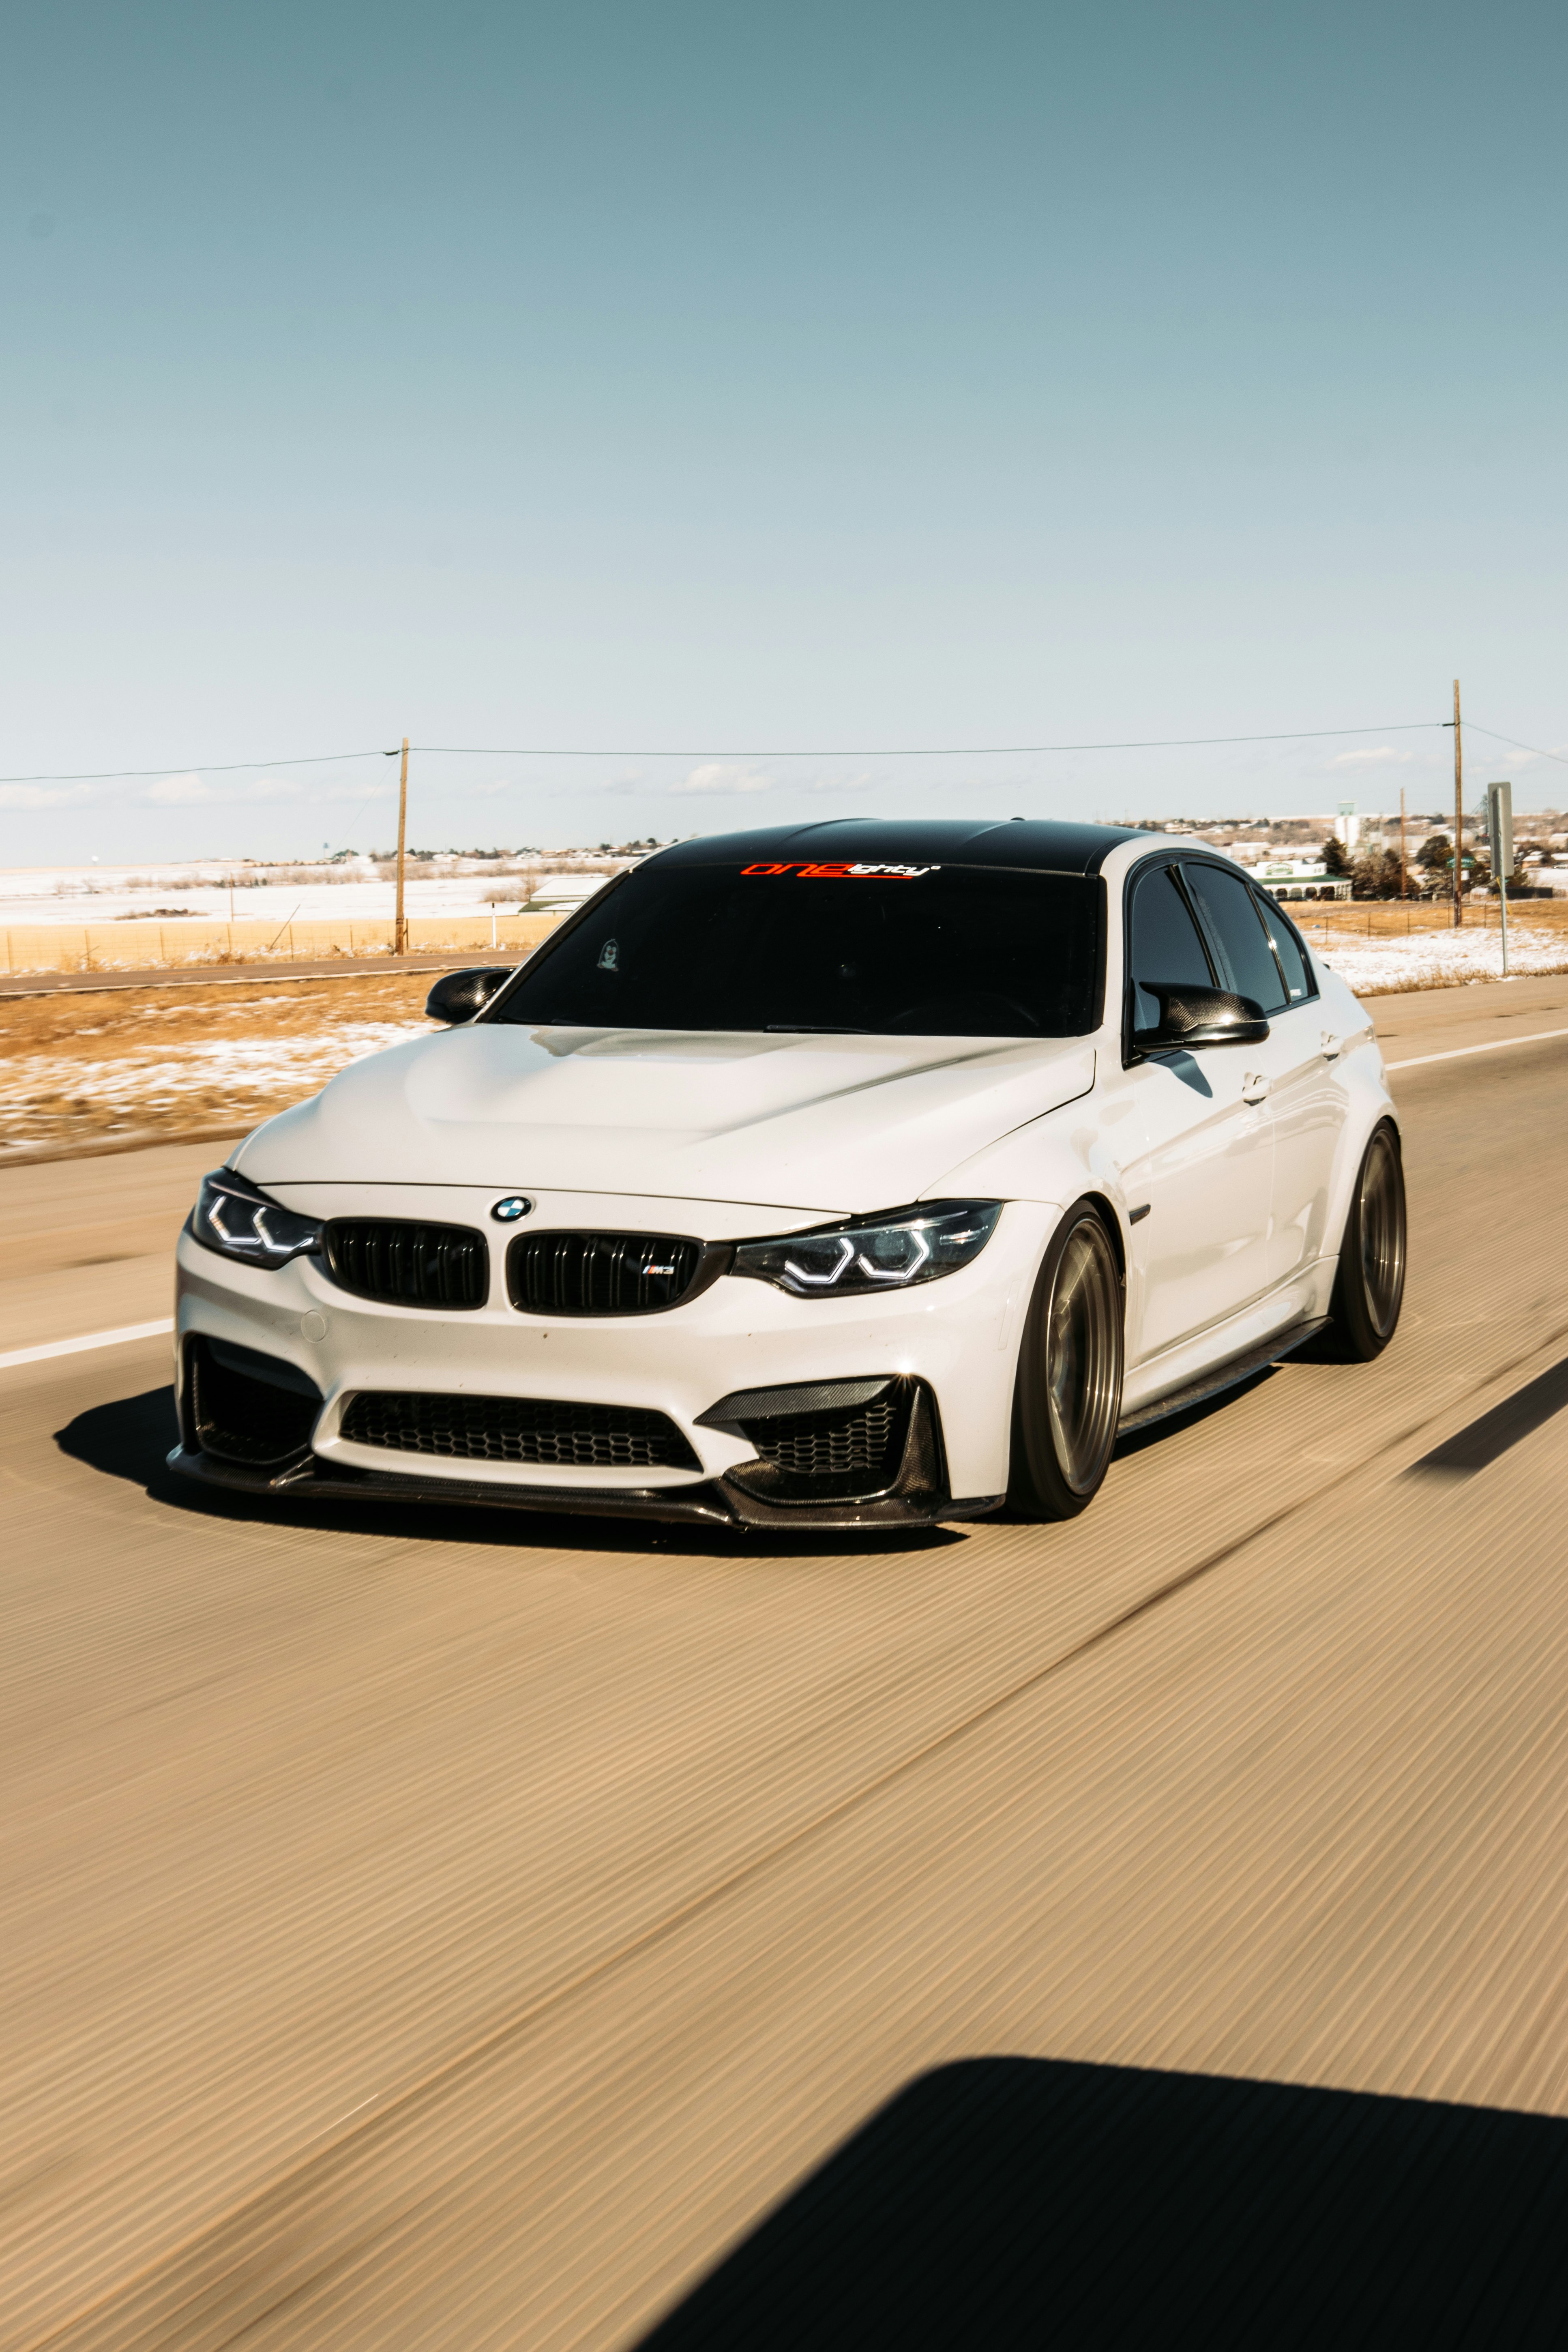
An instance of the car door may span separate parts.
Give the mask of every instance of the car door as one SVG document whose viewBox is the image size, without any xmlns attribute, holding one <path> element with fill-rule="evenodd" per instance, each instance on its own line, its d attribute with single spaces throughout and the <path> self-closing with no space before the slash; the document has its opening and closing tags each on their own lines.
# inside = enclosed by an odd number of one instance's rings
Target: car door
<svg viewBox="0 0 1568 2352">
<path fill-rule="evenodd" d="M 1331 1187 L 1349 1105 L 1332 1062 L 1337 1042 L 1325 1036 L 1321 1010 L 1307 961 L 1286 922 L 1239 872 L 1194 859 L 1183 868 L 1226 987 L 1258 1001 L 1271 1025 L 1267 1044 L 1246 1050 L 1249 1071 L 1266 1084 L 1274 1135 L 1269 1263 L 1271 1282 L 1281 1283 L 1310 1266 L 1332 1245 L 1326 1230 Z"/>
<path fill-rule="evenodd" d="M 1126 1129 L 1131 1148 L 1121 1159 L 1122 1180 L 1132 1215 L 1133 1276 L 1129 1334 L 1132 1360 L 1140 1363 L 1238 1312 L 1268 1288 L 1272 1149 L 1272 1118 L 1266 1101 L 1248 1099 L 1244 1081 L 1252 1067 L 1247 1048 L 1226 1047 L 1155 1053 L 1132 1063 L 1106 1092 L 1129 1098 Z M 1129 878 L 1126 1032 L 1152 1025 L 1159 1013 L 1147 982 L 1222 987 L 1174 863 L 1160 859 L 1138 866 Z"/>
</svg>

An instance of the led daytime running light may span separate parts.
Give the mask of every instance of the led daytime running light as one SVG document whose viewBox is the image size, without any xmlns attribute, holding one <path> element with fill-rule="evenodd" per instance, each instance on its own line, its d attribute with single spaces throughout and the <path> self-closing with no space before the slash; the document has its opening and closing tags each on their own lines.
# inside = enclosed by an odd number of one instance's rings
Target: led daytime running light
<svg viewBox="0 0 1568 2352">
<path fill-rule="evenodd" d="M 1001 1214 L 1001 1202 L 958 1201 L 933 1202 L 792 1235 L 738 1244 L 731 1270 L 737 1276 L 769 1281 L 795 1296 L 806 1298 L 875 1294 L 884 1295 L 942 1277 L 970 1263 L 986 1244 Z"/>
<path fill-rule="evenodd" d="M 204 1180 L 190 1229 L 194 1240 L 219 1255 L 268 1269 L 279 1267 L 320 1247 L 321 1227 L 318 1221 L 293 1213 L 229 1171 L 216 1171 Z"/>
</svg>

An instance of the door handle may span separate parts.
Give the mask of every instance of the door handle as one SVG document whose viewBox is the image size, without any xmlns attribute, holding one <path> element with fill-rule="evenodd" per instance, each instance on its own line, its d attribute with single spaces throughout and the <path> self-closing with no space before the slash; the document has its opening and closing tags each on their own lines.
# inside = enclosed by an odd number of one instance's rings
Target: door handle
<svg viewBox="0 0 1568 2352">
<path fill-rule="evenodd" d="M 1267 1098 L 1270 1091 L 1270 1078 L 1267 1074 L 1248 1075 L 1244 1076 L 1242 1089 L 1242 1099 L 1248 1104 L 1259 1104 Z"/>
<path fill-rule="evenodd" d="M 1321 1052 L 1325 1060 L 1331 1061 L 1339 1056 L 1341 1050 L 1342 1041 L 1335 1034 L 1325 1030 L 1321 1034 Z"/>
</svg>

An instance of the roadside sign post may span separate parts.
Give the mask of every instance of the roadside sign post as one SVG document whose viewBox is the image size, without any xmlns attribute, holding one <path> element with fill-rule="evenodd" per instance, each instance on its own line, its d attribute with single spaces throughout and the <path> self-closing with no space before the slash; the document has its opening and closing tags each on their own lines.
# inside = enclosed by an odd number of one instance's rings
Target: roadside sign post
<svg viewBox="0 0 1568 2352">
<path fill-rule="evenodd" d="M 1509 976 L 1508 911 L 1507 881 L 1513 869 L 1514 853 L 1511 811 L 1511 784 L 1505 781 L 1490 782 L 1487 788 L 1487 824 L 1492 873 L 1500 893 L 1503 977 Z"/>
</svg>

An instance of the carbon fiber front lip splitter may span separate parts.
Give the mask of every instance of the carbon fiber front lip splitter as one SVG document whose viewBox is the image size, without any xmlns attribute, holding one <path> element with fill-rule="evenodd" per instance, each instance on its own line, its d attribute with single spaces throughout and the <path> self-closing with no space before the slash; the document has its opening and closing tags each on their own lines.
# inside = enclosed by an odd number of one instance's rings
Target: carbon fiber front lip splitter
<svg viewBox="0 0 1568 2352">
<path fill-rule="evenodd" d="M 768 1505 L 718 1478 L 678 1489 L 586 1489 L 364 1471 L 331 1471 L 311 1454 L 269 1472 L 222 1461 L 200 1450 L 178 1446 L 168 1454 L 168 1466 L 179 1475 L 224 1491 L 292 1502 L 418 1503 L 485 1507 L 776 1532 L 872 1530 L 890 1527 L 914 1528 L 985 1517 L 1002 1509 L 1005 1496 L 954 1499 L 923 1496 L 916 1500 L 888 1495 L 865 1503 Z"/>
</svg>

